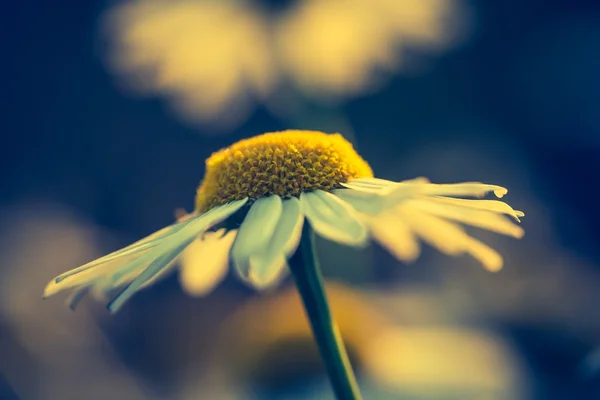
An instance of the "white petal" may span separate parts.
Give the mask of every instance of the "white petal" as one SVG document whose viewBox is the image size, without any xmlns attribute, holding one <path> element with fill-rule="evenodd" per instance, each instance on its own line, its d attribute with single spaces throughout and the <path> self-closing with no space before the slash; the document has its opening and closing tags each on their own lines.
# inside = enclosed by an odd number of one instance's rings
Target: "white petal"
<svg viewBox="0 0 600 400">
<path fill-rule="evenodd" d="M 460 254 L 465 251 L 464 238 L 466 235 L 462 229 L 457 225 L 426 213 L 414 208 L 408 204 L 403 204 L 397 208 L 398 215 L 404 222 L 408 224 L 414 233 L 434 247 L 447 254 L 454 255 Z"/>
<path fill-rule="evenodd" d="M 347 183 L 357 183 L 373 187 L 386 187 L 397 184 L 398 183 L 393 181 L 377 178 L 355 178 L 357 179 L 352 179 Z"/>
<path fill-rule="evenodd" d="M 390 187 L 383 192 L 386 198 L 388 204 L 397 204 L 408 199 L 421 195 L 425 187 L 429 185 L 428 181 L 426 181 L 422 178 L 418 178 L 413 180 L 401 182 L 395 185 Z"/>
<path fill-rule="evenodd" d="M 75 310 L 78 305 L 83 298 L 87 295 L 90 290 L 90 286 L 88 285 L 89 286 L 84 286 L 80 287 L 71 293 L 66 300 L 66 304 L 71 310 Z"/>
<path fill-rule="evenodd" d="M 246 203 L 248 199 L 244 199 L 211 209 L 206 214 L 198 215 L 192 214 L 190 218 L 160 230 L 124 248 L 60 275 L 54 279 L 46 286 L 43 296 L 47 297 L 71 288 L 94 283 L 97 279 L 114 274 L 118 275 L 113 279 L 105 279 L 103 283 L 116 282 L 123 282 L 125 276 L 135 276 L 156 257 L 155 250 L 173 237 L 184 233 L 197 235 L 215 224 L 220 222 L 234 213 Z"/>
<path fill-rule="evenodd" d="M 251 275 L 249 279 L 245 282 L 252 286 L 255 289 L 261 291 L 272 288 L 276 286 L 286 277 L 289 272 L 287 261 L 284 257 L 280 257 L 275 259 L 271 265 L 271 269 L 272 273 L 270 275 L 262 277 Z"/>
<path fill-rule="evenodd" d="M 187 293 L 194 296 L 200 296 L 208 294 L 217 284 L 221 282 L 226 275 L 229 262 L 229 253 L 238 230 L 232 230 L 223 235 L 224 229 L 217 232 L 207 232 L 202 239 L 198 239 L 185 249 L 181 255 L 179 260 L 180 268 L 180 281 L 182 286 Z"/>
<path fill-rule="evenodd" d="M 223 221 L 237 211 L 247 202 L 247 198 L 245 199 L 236 201 L 212 209 L 206 213 L 199 217 L 194 219 L 177 233 L 161 241 L 160 245 L 151 251 L 147 256 L 155 256 L 154 260 L 129 284 L 124 289 L 119 295 L 108 304 L 107 309 L 113 313 L 119 310 L 128 299 L 134 294 L 148 281 L 154 277 L 170 264 L 196 237 L 204 232 L 211 227 Z M 133 263 L 141 262 L 137 260 Z"/>
<path fill-rule="evenodd" d="M 341 185 L 347 188 L 359 191 L 370 193 L 380 192 L 393 185 L 395 185 L 395 182 L 389 181 L 383 181 L 383 183 L 376 181 L 361 179 L 360 180 L 356 179 L 357 180 L 351 180 L 345 183 L 341 183 Z"/>
<path fill-rule="evenodd" d="M 166 266 L 158 273 L 153 277 L 149 279 L 144 283 L 142 284 L 141 288 L 145 288 L 153 285 L 162 280 L 166 278 L 174 272 L 178 265 L 177 260 L 178 259 L 174 259 L 173 261 Z"/>
<path fill-rule="evenodd" d="M 183 230 L 187 231 L 188 233 L 198 231 L 198 226 L 208 226 L 202 232 L 225 220 L 236 212 L 246 204 L 249 198 L 244 198 L 244 199 L 233 201 L 224 205 L 215 207 L 203 214 L 198 218 L 192 218 L 190 225 L 185 226 Z"/>
<path fill-rule="evenodd" d="M 417 239 L 407 224 L 403 220 L 393 213 L 387 213 L 369 220 L 369 228 L 374 239 L 378 242 L 397 258 L 402 261 L 407 262 L 411 262 L 418 258 L 420 251 L 420 247 Z"/>
<path fill-rule="evenodd" d="M 132 244 L 93 261 L 74 269 L 60 275 L 53 280 L 57 283 L 72 276 L 95 268 L 110 269 L 115 265 L 113 261 L 117 260 L 123 264 L 123 260 L 118 260 L 125 257 L 130 261 L 132 255 L 136 257 L 159 245 L 161 240 L 175 233 L 192 221 L 188 221 L 177 223 L 167 227 L 163 228 L 156 232 Z"/>
<path fill-rule="evenodd" d="M 403 185 L 425 184 L 429 184 L 430 182 L 428 178 L 422 177 L 419 177 L 415 178 L 398 182 L 398 184 Z"/>
<path fill-rule="evenodd" d="M 194 239 L 184 236 L 178 236 L 177 240 L 173 240 L 169 245 L 162 245 L 148 255 L 152 256 L 156 256 L 147 267 L 143 269 L 137 277 L 130 283 L 107 305 L 107 309 L 112 313 L 117 312 L 125 303 L 133 295 L 142 287 L 142 285 L 159 273 L 173 261 Z M 141 262 L 142 260 L 135 260 Z"/>
<path fill-rule="evenodd" d="M 463 199 L 435 196 L 430 198 L 433 199 L 437 202 L 463 207 L 495 212 L 509 215 L 519 222 L 519 218 L 525 215 L 522 211 L 514 210 L 511 206 L 504 202 L 496 200 L 483 200 Z"/>
<path fill-rule="evenodd" d="M 291 257 L 296 251 L 299 245 L 301 239 L 303 226 L 305 217 L 300 202 L 298 198 L 292 197 L 294 198 L 289 199 L 284 202 L 284 208 L 287 220 L 287 226 L 294 228 L 290 230 L 290 235 L 283 248 L 286 258 Z"/>
<path fill-rule="evenodd" d="M 116 308 L 120 307 L 125 300 L 138 290 L 164 274 L 170 268 L 175 257 L 198 235 L 213 225 L 225 219 L 244 205 L 247 199 L 243 199 L 214 209 L 200 216 L 196 216 L 155 233 L 121 250 L 111 253 L 116 256 L 105 257 L 63 274 L 48 284 L 44 291 L 45 297 L 55 294 L 64 290 L 77 287 L 83 292 L 84 287 L 89 286 L 97 292 L 103 292 L 123 285 L 128 284 L 124 291 L 119 297 Z M 123 251 L 134 248 L 139 245 L 135 251 Z M 149 247 L 144 245 L 149 243 L 153 244 Z"/>
<path fill-rule="evenodd" d="M 377 193 L 370 193 L 362 191 L 350 189 L 336 189 L 332 193 L 352 206 L 355 210 L 366 214 L 375 215 L 385 210 L 387 208 L 392 206 L 388 204 L 386 195 L 385 197 Z"/>
<path fill-rule="evenodd" d="M 250 256 L 250 283 L 260 288 L 265 288 L 271 286 L 280 280 L 284 275 L 286 266 L 287 258 L 296 251 L 300 241 L 304 218 L 298 198 L 292 198 L 284 201 L 281 215 L 270 241 L 263 247 Z"/>
<path fill-rule="evenodd" d="M 320 190 L 301 194 L 300 199 L 304 212 L 315 232 L 325 238 L 343 244 L 354 246 L 363 246 L 367 243 L 368 237 L 368 232 L 364 224 L 350 205 L 334 195 Z"/>
<path fill-rule="evenodd" d="M 481 262 L 486 269 L 492 272 L 497 272 L 502 268 L 503 264 L 503 260 L 501 256 L 498 252 L 487 245 L 483 243 L 476 239 L 469 237 L 466 243 L 466 251 L 475 258 Z"/>
<path fill-rule="evenodd" d="M 425 185 L 422 185 L 421 194 L 428 195 L 453 196 L 463 196 L 482 197 L 486 195 L 487 193 L 492 192 L 499 198 L 504 196 L 509 191 L 505 188 L 500 186 L 485 184 L 478 182 L 463 182 L 465 183 L 447 184 L 434 184 L 430 183 Z"/>
<path fill-rule="evenodd" d="M 268 244 L 272 238 L 281 215 L 282 211 L 282 201 L 280 197 L 275 195 L 267 197 L 260 198 L 255 201 L 241 225 L 236 239 L 232 248 L 231 255 L 237 272 L 243 280 L 248 280 L 250 273 L 250 257 L 254 254 L 261 252 Z"/>
<path fill-rule="evenodd" d="M 113 274 L 121 269 L 125 265 L 148 254 L 152 249 L 146 249 L 132 254 L 127 254 L 103 263 L 95 268 L 77 269 L 70 275 L 63 274 L 64 278 L 57 283 L 57 278 L 50 281 L 45 288 L 43 294 L 44 298 L 51 296 L 66 290 L 85 285 L 93 284 L 97 280 L 101 278 L 105 278 Z"/>
<path fill-rule="evenodd" d="M 409 204 L 404 204 L 397 209 L 398 215 L 404 220 L 419 237 L 446 254 L 457 255 L 465 252 L 470 254 L 480 261 L 488 270 L 495 271 L 499 270 L 502 266 L 502 259 L 497 252 L 479 241 L 469 236 L 457 225 L 421 211 Z"/>
<path fill-rule="evenodd" d="M 524 234 L 523 229 L 498 213 L 487 211 L 482 211 L 476 208 L 469 208 L 457 206 L 451 203 L 439 202 L 436 198 L 424 197 L 426 198 L 410 200 L 407 203 L 420 210 L 441 217 L 454 220 L 460 222 L 517 238 L 521 238 Z M 470 200 L 474 202 L 485 200 Z"/>
</svg>

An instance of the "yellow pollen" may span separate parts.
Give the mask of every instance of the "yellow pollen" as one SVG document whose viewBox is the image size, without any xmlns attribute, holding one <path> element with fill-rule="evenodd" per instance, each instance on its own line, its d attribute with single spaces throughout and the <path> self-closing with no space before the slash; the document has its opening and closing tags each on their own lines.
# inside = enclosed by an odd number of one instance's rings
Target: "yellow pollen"
<svg viewBox="0 0 600 400">
<path fill-rule="evenodd" d="M 268 133 L 240 141 L 211 155 L 206 161 L 206 169 L 204 178 L 197 191 L 195 208 L 200 214 L 216 206 L 248 197 L 254 199 L 270 195 L 277 195 L 283 198 L 298 197 L 301 193 L 318 189 L 329 191 L 354 178 L 374 177 L 369 164 L 357 154 L 352 145 L 339 134 L 328 134 L 316 131 L 308 131 L 288 130 L 288 131 Z"/>
</svg>

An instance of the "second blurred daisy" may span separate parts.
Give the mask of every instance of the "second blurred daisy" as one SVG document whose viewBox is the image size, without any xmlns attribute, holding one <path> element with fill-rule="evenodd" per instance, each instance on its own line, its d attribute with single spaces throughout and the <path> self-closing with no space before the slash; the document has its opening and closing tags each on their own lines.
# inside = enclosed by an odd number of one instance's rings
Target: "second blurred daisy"
<svg viewBox="0 0 600 400">
<path fill-rule="evenodd" d="M 292 87 L 303 92 L 313 99 L 338 99 L 374 88 L 382 71 L 390 72 L 402 66 L 403 50 L 413 48 L 428 51 L 444 49 L 457 42 L 462 26 L 458 0 L 300 0 L 276 14 L 269 14 L 261 1 L 236 0 L 133 0 L 109 10 L 104 21 L 110 49 L 110 65 L 128 86 L 142 93 L 167 97 L 176 111 L 187 121 L 234 125 L 243 122 L 255 103 L 267 100 L 278 88 Z"/>
<path fill-rule="evenodd" d="M 391 294 L 357 290 L 346 285 L 330 283 L 327 288 L 330 305 L 335 314 L 366 399 L 386 400 L 391 399 L 456 400 L 473 399 L 523 399 L 527 388 L 527 371 L 512 345 L 500 335 L 485 329 L 453 322 L 454 316 L 448 314 L 447 304 L 422 293 L 395 300 L 394 307 L 411 307 L 411 315 L 431 318 L 426 322 L 409 321 L 395 317 L 389 308 L 382 307 L 381 297 L 389 299 Z M 211 369 L 199 380 L 197 371 L 192 371 L 182 380 L 186 399 L 213 397 L 232 387 L 245 394 L 234 399 L 333 399 L 326 386 L 319 387 L 326 376 L 307 321 L 297 317 L 303 312 L 301 299 L 295 290 L 287 288 L 272 295 L 253 299 L 230 316 L 220 328 L 217 342 L 210 357 Z M 415 300 L 430 301 L 433 309 L 426 310 L 415 307 Z M 446 320 L 443 324 L 430 313 L 443 313 Z"/>
<path fill-rule="evenodd" d="M 136 0 L 117 6 L 106 15 L 106 31 L 111 41 L 110 65 L 123 77 L 127 86 L 143 94 L 167 96 L 176 111 L 187 120 L 214 122 L 221 121 L 234 122 L 244 118 L 254 100 L 262 98 L 272 90 L 276 71 L 269 48 L 269 33 L 265 18 L 256 10 L 244 2 L 205 0 L 200 1 L 188 0 L 163 1 L 159 0 Z"/>
</svg>

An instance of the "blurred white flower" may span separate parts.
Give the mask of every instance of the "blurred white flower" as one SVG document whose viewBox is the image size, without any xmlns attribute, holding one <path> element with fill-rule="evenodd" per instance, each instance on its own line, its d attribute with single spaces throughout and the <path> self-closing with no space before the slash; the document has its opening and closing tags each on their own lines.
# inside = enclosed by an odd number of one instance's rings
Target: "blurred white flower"
<svg viewBox="0 0 600 400">
<path fill-rule="evenodd" d="M 372 88 L 382 78 L 381 73 L 402 67 L 404 49 L 415 47 L 425 51 L 440 50 L 451 45 L 458 39 L 458 3 L 452 0 L 305 0 L 297 3 L 296 7 L 289 10 L 277 24 L 277 48 L 280 64 L 299 88 L 309 91 L 313 95 L 353 95 Z"/>
<path fill-rule="evenodd" d="M 177 112 L 188 121 L 202 122 L 232 127 L 246 119 L 256 101 L 267 101 L 278 89 L 290 87 L 303 92 L 314 99 L 339 99 L 373 89 L 383 78 L 383 71 L 390 72 L 403 66 L 405 49 L 416 48 L 427 52 L 443 50 L 458 42 L 465 26 L 463 9 L 457 0 L 300 0 L 277 14 L 270 14 L 257 2 L 242 0 L 132 0 L 113 8 L 105 15 L 104 26 L 108 39 L 110 65 L 129 87 L 145 94 L 166 96 Z"/>
<path fill-rule="evenodd" d="M 170 99 L 174 108 L 186 119 L 231 122 L 231 118 L 240 119 L 245 116 L 253 98 L 262 98 L 272 90 L 275 79 L 276 69 L 271 59 L 268 27 L 264 16 L 244 2 L 209 0 L 202 1 L 184 0 L 165 1 L 157 0 L 136 0 L 117 6 L 106 15 L 106 30 L 113 45 L 110 61 L 113 68 L 125 78 L 124 83 L 144 94 L 160 94 Z"/>
</svg>

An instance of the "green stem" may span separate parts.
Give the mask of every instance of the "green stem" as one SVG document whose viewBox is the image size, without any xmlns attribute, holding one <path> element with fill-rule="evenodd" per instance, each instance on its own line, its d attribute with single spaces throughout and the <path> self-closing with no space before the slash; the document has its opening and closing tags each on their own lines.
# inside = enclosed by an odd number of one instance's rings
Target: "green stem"
<svg viewBox="0 0 600 400">
<path fill-rule="evenodd" d="M 332 316 L 326 296 L 322 280 L 318 259 L 314 250 L 314 234 L 307 222 L 303 227 L 300 250 L 290 261 L 290 268 L 305 308 L 312 330 L 313 334 L 336 396 L 338 400 L 358 400 L 362 399 L 339 329 Z"/>
</svg>

